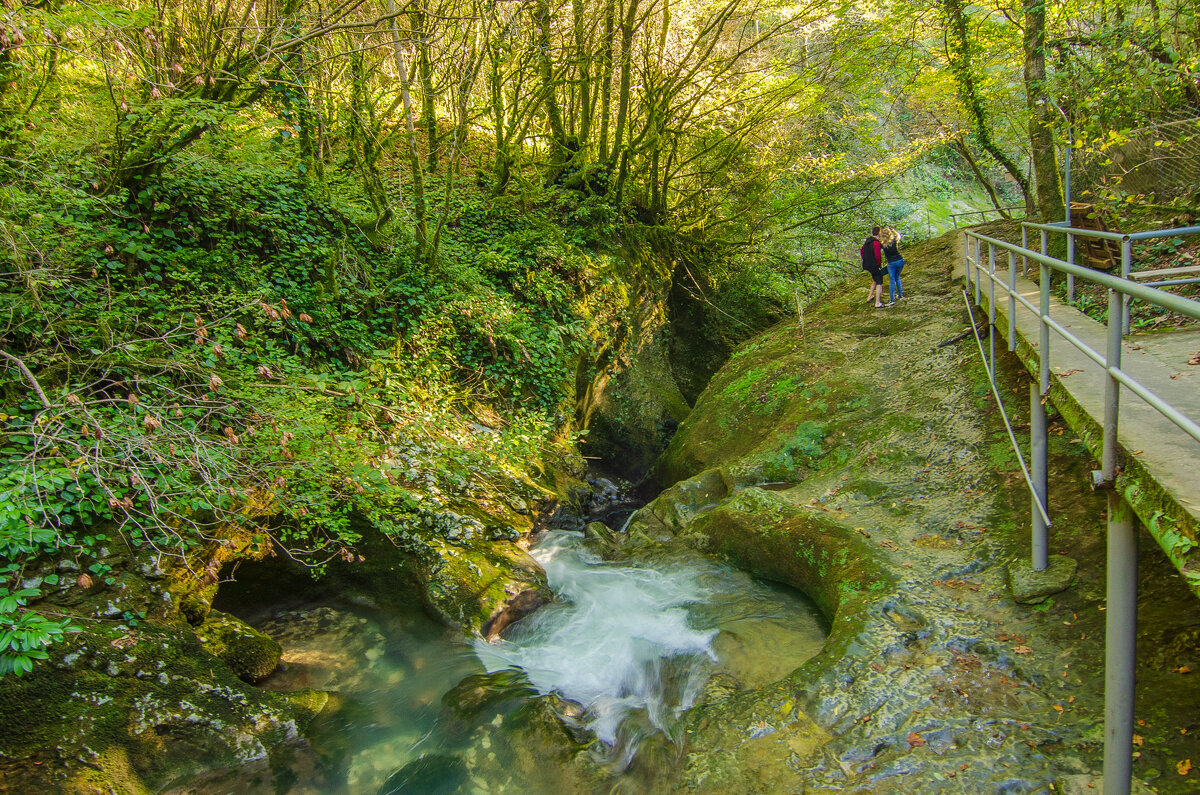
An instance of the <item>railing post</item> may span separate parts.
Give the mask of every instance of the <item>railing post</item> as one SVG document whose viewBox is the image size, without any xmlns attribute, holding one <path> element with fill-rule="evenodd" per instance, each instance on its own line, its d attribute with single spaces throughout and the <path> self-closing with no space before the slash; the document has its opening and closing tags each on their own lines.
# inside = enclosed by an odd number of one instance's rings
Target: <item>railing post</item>
<svg viewBox="0 0 1200 795">
<path fill-rule="evenodd" d="M 1041 509 L 1047 505 L 1048 467 L 1048 431 L 1047 414 L 1043 394 L 1036 383 L 1030 383 L 1031 410 L 1030 441 L 1031 475 L 1033 490 L 1031 512 L 1031 532 L 1032 568 L 1036 571 L 1044 571 L 1048 566 L 1048 531 Z"/>
<path fill-rule="evenodd" d="M 1022 241 L 1021 245 L 1023 249 L 1028 250 L 1028 228 L 1022 225 Z M 1023 254 L 1022 257 L 1022 276 L 1028 276 L 1028 258 Z"/>
<path fill-rule="evenodd" d="M 1067 262 L 1073 266 L 1075 263 L 1075 255 L 1076 247 L 1075 234 L 1067 232 Z M 1075 277 L 1073 273 L 1068 273 L 1067 278 L 1067 291 L 1068 301 L 1073 303 L 1075 299 Z"/>
<path fill-rule="evenodd" d="M 1009 292 L 1008 309 L 1008 348 L 1010 352 L 1016 350 L 1016 278 L 1016 260 L 1014 252 L 1010 250 L 1008 255 L 1009 267 L 1009 273 L 1008 288 Z"/>
<path fill-rule="evenodd" d="M 972 239 L 969 232 L 964 232 L 964 242 L 965 262 L 964 266 L 965 276 L 965 285 L 967 293 L 970 294 L 972 281 L 971 274 L 971 251 Z"/>
<path fill-rule="evenodd" d="M 1034 491 L 1033 498 L 1044 508 L 1047 504 L 1048 480 L 1048 426 L 1045 402 L 1049 392 L 1050 352 L 1050 329 L 1046 321 L 1050 312 L 1050 267 L 1041 262 L 1039 276 L 1040 290 L 1039 313 L 1039 371 L 1037 383 L 1031 386 L 1031 475 Z M 1035 571 L 1044 571 L 1048 565 L 1048 530 L 1037 503 L 1032 508 L 1031 536 L 1032 566 Z M 1044 250 L 1046 235 L 1044 229 L 1041 236 Z"/>
<path fill-rule="evenodd" d="M 1049 388 L 1050 358 L 1050 328 L 1046 321 L 1050 314 L 1050 269 L 1048 265 L 1040 264 L 1040 306 L 1039 333 L 1039 389 L 1042 394 L 1046 393 Z"/>
<path fill-rule="evenodd" d="M 1044 256 L 1046 256 L 1048 252 L 1048 234 L 1047 230 L 1043 229 L 1040 232 L 1040 253 Z M 1050 272 L 1044 266 L 1041 271 L 1041 276 L 1048 279 L 1050 276 Z"/>
<path fill-rule="evenodd" d="M 981 306 L 981 295 L 980 272 L 982 268 L 982 241 L 976 238 L 976 255 L 975 262 L 976 264 L 974 290 L 975 288 L 975 306 Z"/>
<path fill-rule="evenodd" d="M 1125 279 L 1129 278 L 1131 267 L 1131 241 L 1128 235 L 1123 237 L 1121 247 L 1121 276 Z M 1127 335 L 1130 330 L 1130 298 L 1122 293 L 1122 308 L 1121 312 L 1122 322 L 1122 335 Z"/>
<path fill-rule="evenodd" d="M 1132 509 L 1114 488 L 1108 495 L 1105 667 L 1105 744 L 1103 792 L 1107 795 L 1129 795 L 1131 790 L 1133 722 L 1134 718 L 1137 608 L 1137 538 Z"/>
<path fill-rule="evenodd" d="M 989 243 L 989 261 L 988 265 L 989 279 L 988 291 L 989 301 L 989 328 L 990 374 L 991 382 L 994 388 L 996 371 L 995 340 L 996 306 L 995 295 L 996 248 L 994 243 Z"/>
<path fill-rule="evenodd" d="M 1106 370 L 1104 411 L 1103 426 L 1103 444 L 1101 460 L 1100 484 L 1111 485 L 1115 479 L 1117 463 L 1117 447 L 1120 398 L 1120 384 L 1112 374 L 1111 370 L 1120 368 L 1122 355 L 1122 315 L 1123 295 L 1110 288 L 1108 306 L 1108 325 Z"/>
</svg>

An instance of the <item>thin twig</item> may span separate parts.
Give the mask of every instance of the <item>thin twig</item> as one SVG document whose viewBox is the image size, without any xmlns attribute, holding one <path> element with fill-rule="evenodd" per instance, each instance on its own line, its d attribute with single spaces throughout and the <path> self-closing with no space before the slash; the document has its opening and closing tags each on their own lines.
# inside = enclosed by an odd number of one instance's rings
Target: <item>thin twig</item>
<svg viewBox="0 0 1200 795">
<path fill-rule="evenodd" d="M 36 378 L 22 360 L 0 349 L 0 356 L 4 357 L 15 364 L 25 377 L 40 400 L 45 409 L 51 409 L 52 405 L 46 396 Z"/>
</svg>

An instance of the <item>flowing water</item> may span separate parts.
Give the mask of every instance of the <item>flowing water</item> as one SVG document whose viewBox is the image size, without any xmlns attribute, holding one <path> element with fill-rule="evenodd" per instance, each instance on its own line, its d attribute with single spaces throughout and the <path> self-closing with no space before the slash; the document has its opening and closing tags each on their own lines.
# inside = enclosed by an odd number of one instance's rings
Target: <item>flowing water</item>
<svg viewBox="0 0 1200 795">
<path fill-rule="evenodd" d="M 467 642 L 412 616 L 401 625 L 332 605 L 277 612 L 260 626 L 284 644 L 286 669 L 267 684 L 282 690 L 310 687 L 337 691 L 339 707 L 322 715 L 312 756 L 295 764 L 293 793 L 556 792 L 570 774 L 544 761 L 556 749 L 540 748 L 538 715 L 552 709 L 581 743 L 589 740 L 592 757 L 615 776 L 627 768 L 645 741 L 677 744 L 679 720 L 714 674 L 747 689 L 779 679 L 820 650 L 826 630 L 814 606 L 795 591 L 765 584 L 691 551 L 662 552 L 620 561 L 607 561 L 589 549 L 580 534 L 553 530 L 532 550 L 560 599 L 510 627 L 501 640 Z"/>
</svg>

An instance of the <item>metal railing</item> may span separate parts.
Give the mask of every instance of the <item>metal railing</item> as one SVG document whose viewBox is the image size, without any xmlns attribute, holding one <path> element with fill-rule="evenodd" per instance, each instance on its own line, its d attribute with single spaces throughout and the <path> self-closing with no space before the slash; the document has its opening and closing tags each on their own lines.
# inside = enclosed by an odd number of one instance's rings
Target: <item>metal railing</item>
<svg viewBox="0 0 1200 795">
<path fill-rule="evenodd" d="M 1108 795 L 1129 795 L 1131 783 L 1136 647 L 1137 536 L 1132 509 L 1113 487 L 1118 471 L 1118 428 L 1121 390 L 1123 386 L 1193 439 L 1200 442 L 1200 425 L 1121 367 L 1122 341 L 1128 325 L 1128 301 L 1142 300 L 1194 319 L 1200 319 L 1200 303 L 1128 280 L 1131 240 L 1199 233 L 1200 227 L 1128 235 L 1070 228 L 1063 224 L 1024 224 L 1023 241 L 1029 228 L 1041 232 L 1040 252 L 966 230 L 966 291 L 968 309 L 973 288 L 975 304 L 981 306 L 985 279 L 988 298 L 990 357 L 984 354 L 982 339 L 977 337 L 997 402 L 1001 400 L 995 384 L 997 286 L 1007 302 L 1007 350 L 1016 351 L 1018 303 L 1038 318 L 1038 377 L 1030 393 L 1031 419 L 1030 465 L 1027 469 L 1010 426 L 1009 433 L 1031 492 L 1033 568 L 1041 571 L 1048 566 L 1047 461 L 1047 423 L 1045 403 L 1049 390 L 1051 330 L 1104 370 L 1105 384 L 1101 470 L 1094 474 L 1094 486 L 1108 489 L 1104 792 Z M 1100 353 L 1050 316 L 1050 284 L 1053 271 L 1092 282 L 1108 289 L 1107 349 Z M 1122 247 L 1122 278 L 1048 256 L 1046 238 L 1052 231 L 1068 234 L 1068 256 L 1072 256 L 1074 236 L 1089 236 L 1119 241 Z M 1039 266 L 1039 302 L 1036 306 L 1017 290 L 1017 257 Z M 996 251 L 1007 252 L 1007 272 L 1002 280 L 996 269 Z M 987 245 L 986 264 L 982 248 Z"/>
<path fill-rule="evenodd" d="M 1023 213 L 1026 209 L 1025 205 L 1012 205 L 1000 208 L 992 208 L 983 210 L 967 211 L 951 214 L 949 217 L 956 227 L 960 226 L 957 219 L 978 216 L 981 224 L 989 214 L 995 214 L 1004 217 L 1005 212 L 1020 211 Z"/>
<path fill-rule="evenodd" d="M 1080 238 L 1109 241 L 1120 245 L 1120 266 L 1122 279 L 1129 279 L 1132 266 L 1132 244 L 1137 241 L 1200 234 L 1200 226 L 1193 226 L 1125 234 L 1117 232 L 1070 227 L 1064 223 L 1043 224 L 1031 222 L 1022 222 L 1022 246 L 1028 249 L 1028 230 L 1037 230 L 1040 234 L 1040 254 L 1046 257 L 1048 248 L 1048 235 L 1052 233 L 1065 234 L 1067 242 L 1067 260 L 1063 263 L 1075 266 L 1076 240 Z M 1130 333 L 1130 311 L 1131 295 L 1125 292 L 1121 309 L 1122 335 Z M 1142 285 L 1146 287 L 1194 283 L 1200 283 L 1200 278 L 1188 278 L 1151 283 Z M 1075 280 L 1078 273 L 1067 270 L 1067 297 L 1070 302 L 1075 301 Z M 1091 269 L 1085 269 L 1090 273 L 1096 273 Z"/>
</svg>

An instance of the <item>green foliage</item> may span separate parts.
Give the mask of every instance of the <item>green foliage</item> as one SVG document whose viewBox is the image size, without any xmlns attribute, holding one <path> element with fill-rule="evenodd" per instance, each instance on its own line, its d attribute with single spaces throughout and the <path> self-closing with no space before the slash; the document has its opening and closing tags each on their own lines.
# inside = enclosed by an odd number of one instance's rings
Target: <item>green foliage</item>
<svg viewBox="0 0 1200 795">
<path fill-rule="evenodd" d="M 415 550 L 437 538 L 455 543 L 512 535 L 463 512 L 485 485 L 534 497 L 524 473 L 541 470 L 547 452 L 566 442 L 577 357 L 613 333 L 608 259 L 576 245 L 589 235 L 562 229 L 558 204 L 518 212 L 495 205 L 469 187 L 456 191 L 441 263 L 412 262 L 404 234 L 385 242 L 362 228 L 354 192 L 332 198 L 281 153 L 273 137 L 234 128 L 213 132 L 190 153 L 167 158 L 133 190 L 98 190 L 95 161 L 71 158 L 71 140 L 46 136 L 28 160 L 7 162 L 0 190 L 0 230 L 6 243 L 0 304 L 7 320 L 1 329 L 4 411 L 0 420 L 0 586 L 9 588 L 0 604 L 0 672 L 26 672 L 70 626 L 37 613 L 38 591 L 15 588 L 25 577 L 66 556 L 80 561 L 97 586 L 114 585 L 121 574 L 94 560 L 112 542 L 202 566 L 213 544 L 236 538 L 249 554 L 285 554 L 306 559 L 317 571 L 335 555 L 352 560 L 364 517 Z M 482 431 L 469 410 L 480 401 L 506 408 L 505 422 Z M 45 406 L 17 361 L 26 366 L 50 404 Z"/>
<path fill-rule="evenodd" d="M 5 587 L 0 587 L 0 677 L 11 673 L 19 676 L 31 671 L 35 661 L 48 659 L 47 647 L 63 638 L 66 633 L 78 630 L 68 620 L 52 621 L 30 610 L 22 610 L 28 601 L 37 597 L 40 592 L 35 588 L 24 588 L 12 591 Z"/>
</svg>

